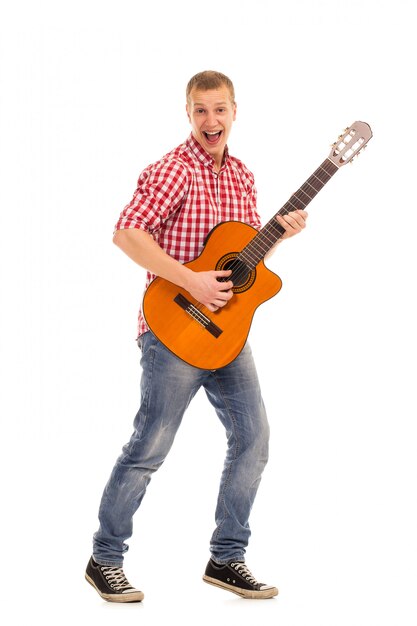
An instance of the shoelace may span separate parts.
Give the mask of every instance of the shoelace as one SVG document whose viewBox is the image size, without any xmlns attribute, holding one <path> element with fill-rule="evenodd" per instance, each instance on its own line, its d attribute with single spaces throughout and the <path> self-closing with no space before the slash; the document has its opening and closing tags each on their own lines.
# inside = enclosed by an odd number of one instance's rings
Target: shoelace
<svg viewBox="0 0 417 626">
<path fill-rule="evenodd" d="M 231 563 L 230 566 L 234 569 L 250 583 L 254 585 L 258 585 L 259 584 L 248 568 L 244 563 L 239 562 L 237 563 Z"/>
<path fill-rule="evenodd" d="M 106 579 L 111 587 L 117 591 L 121 591 L 133 588 L 127 579 L 121 567 L 114 567 L 102 566 L 101 569 Z"/>
</svg>

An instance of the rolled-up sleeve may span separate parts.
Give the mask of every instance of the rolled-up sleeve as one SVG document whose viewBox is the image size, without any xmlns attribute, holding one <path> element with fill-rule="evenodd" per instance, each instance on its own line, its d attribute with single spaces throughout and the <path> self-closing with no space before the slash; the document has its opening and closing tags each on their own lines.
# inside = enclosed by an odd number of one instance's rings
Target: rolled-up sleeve
<svg viewBox="0 0 417 626">
<path fill-rule="evenodd" d="M 150 166 L 143 171 L 139 177 L 136 190 L 130 203 L 123 209 L 115 226 L 115 231 L 133 228 L 144 230 L 152 234 L 158 231 L 163 223 L 180 208 L 187 193 L 191 179 L 189 171 L 183 162 L 176 160 L 166 160 Z"/>
</svg>

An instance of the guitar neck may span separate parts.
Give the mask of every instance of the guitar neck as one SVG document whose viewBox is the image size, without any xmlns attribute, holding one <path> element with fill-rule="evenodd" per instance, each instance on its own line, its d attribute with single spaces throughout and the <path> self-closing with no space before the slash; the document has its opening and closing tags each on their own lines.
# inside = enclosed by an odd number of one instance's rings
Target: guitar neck
<svg viewBox="0 0 417 626">
<path fill-rule="evenodd" d="M 270 250 L 283 235 L 285 231 L 276 219 L 277 215 L 285 215 L 298 209 L 305 209 L 307 206 L 324 186 L 329 181 L 339 168 L 328 158 L 327 158 L 293 195 L 289 199 L 283 206 L 269 221 L 240 253 L 239 257 L 249 269 L 254 269 L 257 264 L 263 259 Z"/>
</svg>

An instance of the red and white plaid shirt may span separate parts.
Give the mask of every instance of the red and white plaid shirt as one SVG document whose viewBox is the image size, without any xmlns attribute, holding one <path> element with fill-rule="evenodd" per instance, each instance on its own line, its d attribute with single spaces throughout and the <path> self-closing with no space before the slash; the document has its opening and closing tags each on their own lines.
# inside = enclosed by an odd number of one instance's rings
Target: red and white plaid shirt
<svg viewBox="0 0 417 626">
<path fill-rule="evenodd" d="M 256 207 L 256 191 L 253 175 L 241 161 L 229 155 L 226 147 L 222 166 L 218 174 L 214 168 L 214 160 L 201 146 L 191 134 L 184 143 L 144 170 L 139 177 L 137 188 L 131 201 L 123 210 L 114 230 L 136 228 L 149 232 L 162 249 L 181 263 L 185 263 L 194 259 L 202 252 L 204 240 L 211 229 L 221 222 L 234 220 L 247 223 L 256 228 L 260 228 L 260 219 Z M 138 323 L 138 337 L 149 329 L 140 309 Z M 154 276 L 148 271 L 146 288 Z"/>
</svg>

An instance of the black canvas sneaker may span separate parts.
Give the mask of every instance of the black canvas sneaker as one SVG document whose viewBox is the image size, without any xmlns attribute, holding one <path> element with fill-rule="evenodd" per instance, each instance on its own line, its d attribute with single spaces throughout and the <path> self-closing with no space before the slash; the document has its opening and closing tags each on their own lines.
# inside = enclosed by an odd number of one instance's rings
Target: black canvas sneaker
<svg viewBox="0 0 417 626">
<path fill-rule="evenodd" d="M 211 558 L 203 575 L 203 580 L 208 583 L 230 591 L 244 598 L 255 599 L 265 599 L 275 597 L 278 593 L 278 588 L 261 583 L 256 580 L 244 562 L 240 561 L 233 562 L 223 565 L 216 564 Z"/>
<path fill-rule="evenodd" d="M 103 599 L 112 602 L 138 602 L 143 600 L 144 596 L 143 592 L 136 589 L 129 583 L 121 567 L 105 566 L 97 564 L 92 557 L 91 557 L 86 569 L 85 578 L 96 590 Z"/>
</svg>

